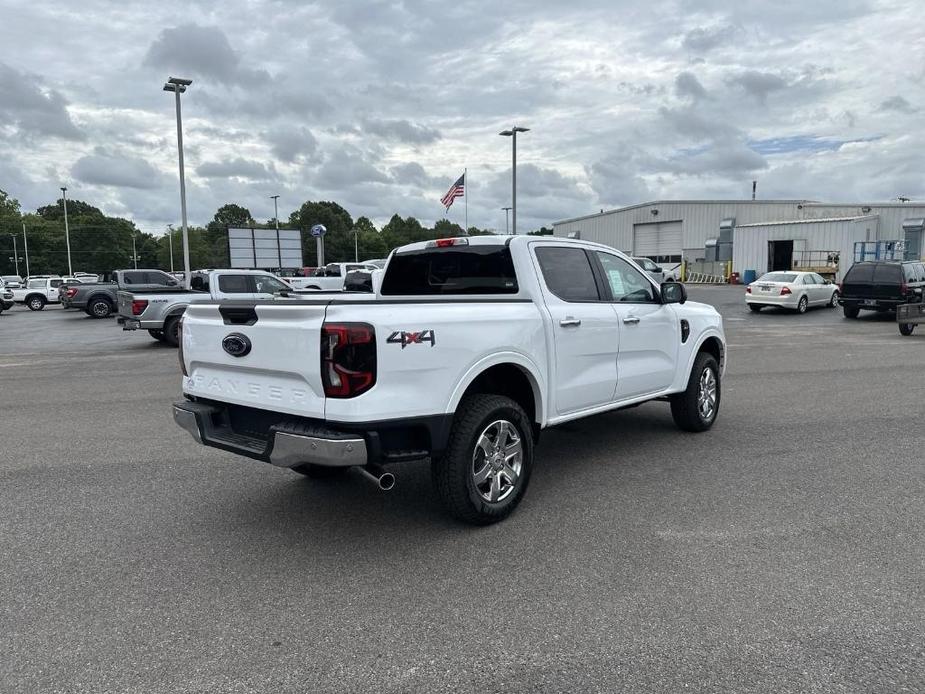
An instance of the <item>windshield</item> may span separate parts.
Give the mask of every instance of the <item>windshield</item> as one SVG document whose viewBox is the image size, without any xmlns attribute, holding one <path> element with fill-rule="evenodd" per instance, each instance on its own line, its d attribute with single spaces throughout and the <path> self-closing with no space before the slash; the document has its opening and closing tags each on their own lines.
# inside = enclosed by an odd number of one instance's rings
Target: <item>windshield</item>
<svg viewBox="0 0 925 694">
<path fill-rule="evenodd" d="M 758 282 L 767 282 L 790 283 L 795 282 L 797 275 L 793 273 L 771 272 L 773 273 L 768 273 L 759 278 Z"/>
</svg>

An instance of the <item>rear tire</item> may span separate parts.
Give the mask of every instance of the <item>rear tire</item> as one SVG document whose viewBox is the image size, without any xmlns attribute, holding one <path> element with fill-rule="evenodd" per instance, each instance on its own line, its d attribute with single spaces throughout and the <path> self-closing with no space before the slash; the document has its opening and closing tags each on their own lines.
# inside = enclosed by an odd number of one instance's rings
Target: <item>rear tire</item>
<svg viewBox="0 0 925 694">
<path fill-rule="evenodd" d="M 748 304 L 748 306 L 751 311 L 756 313 L 760 312 L 763 307 L 762 305 L 752 304 Z"/>
<path fill-rule="evenodd" d="M 31 297 L 27 300 L 26 304 L 30 310 L 35 311 L 42 311 L 46 304 L 46 301 L 44 297 L 36 295 Z"/>
<path fill-rule="evenodd" d="M 161 330 L 152 330 L 148 330 L 150 336 L 155 339 L 161 342 L 165 341 L 164 332 Z"/>
<path fill-rule="evenodd" d="M 504 519 L 516 508 L 526 492 L 533 465 L 534 440 L 531 422 L 519 404 L 507 397 L 489 394 L 477 394 L 466 397 L 460 404 L 455 415 L 446 451 L 442 457 L 432 461 L 432 477 L 435 489 L 445 509 L 456 519 L 475 525 L 487 525 Z"/>
<path fill-rule="evenodd" d="M 900 334 L 904 336 L 908 336 L 912 335 L 916 324 L 908 323 L 899 323 L 899 330 Z"/>
<path fill-rule="evenodd" d="M 90 316 L 96 319 L 103 319 L 108 317 L 113 313 L 113 308 L 110 302 L 103 298 L 97 298 L 88 303 L 87 312 Z"/>
<path fill-rule="evenodd" d="M 313 479 L 330 479 L 344 476 L 348 471 L 349 467 L 334 467 L 307 463 L 291 468 L 294 472 Z"/>
<path fill-rule="evenodd" d="M 856 306 L 843 305 L 843 314 L 845 318 L 854 319 L 858 318 L 859 312 L 860 314 L 860 309 Z"/>
<path fill-rule="evenodd" d="M 808 308 L 808 298 L 804 295 L 799 299 L 798 305 L 796 309 L 797 313 L 801 314 L 805 314 Z"/>
<path fill-rule="evenodd" d="M 685 431 L 692 432 L 702 432 L 711 428 L 718 414 L 721 398 L 721 384 L 719 367 L 715 358 L 707 352 L 701 352 L 696 358 L 691 372 L 686 390 L 671 397 L 670 402 L 672 415 L 676 426 Z"/>
<path fill-rule="evenodd" d="M 179 333 L 180 316 L 175 316 L 167 319 L 164 324 L 163 337 L 163 341 L 167 344 L 173 347 L 178 347 L 180 338 Z"/>
</svg>

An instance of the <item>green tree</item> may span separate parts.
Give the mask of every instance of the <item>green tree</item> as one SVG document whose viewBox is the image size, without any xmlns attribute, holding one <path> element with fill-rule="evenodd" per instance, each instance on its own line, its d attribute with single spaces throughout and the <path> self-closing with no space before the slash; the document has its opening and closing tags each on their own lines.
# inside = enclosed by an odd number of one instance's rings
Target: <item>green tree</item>
<svg viewBox="0 0 925 694">
<path fill-rule="evenodd" d="M 528 235 L 535 235 L 540 236 L 549 235 L 553 235 L 553 229 L 542 226 L 539 230 L 535 230 L 528 233 Z"/>
<path fill-rule="evenodd" d="M 256 224 L 249 210 L 242 206 L 233 203 L 229 203 L 220 207 L 216 212 L 211 222 L 207 225 L 207 229 L 211 232 L 223 232 L 229 227 L 238 227 L 249 228 Z"/>
<path fill-rule="evenodd" d="M 349 213 L 337 203 L 329 201 L 314 202 L 307 201 L 289 216 L 289 227 L 302 230 L 303 257 L 306 265 L 317 265 L 316 245 L 315 240 L 308 232 L 316 223 L 326 226 L 327 232 L 324 238 L 325 262 L 340 262 L 354 259 L 353 220 Z"/>
<path fill-rule="evenodd" d="M 433 229 L 433 238 L 445 238 L 456 237 L 465 235 L 463 228 L 459 225 L 444 218 L 436 222 Z"/>
</svg>

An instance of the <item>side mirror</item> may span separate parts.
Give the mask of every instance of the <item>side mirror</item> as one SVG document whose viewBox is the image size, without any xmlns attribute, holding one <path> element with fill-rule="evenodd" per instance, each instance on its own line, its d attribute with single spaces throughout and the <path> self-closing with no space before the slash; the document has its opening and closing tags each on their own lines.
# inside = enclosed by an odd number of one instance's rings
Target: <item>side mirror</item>
<svg viewBox="0 0 925 694">
<path fill-rule="evenodd" d="M 663 268 L 659 266 L 656 266 L 654 270 L 656 272 L 660 273 L 664 272 Z"/>
<path fill-rule="evenodd" d="M 687 293 L 685 285 L 677 282 L 666 282 L 661 285 L 661 299 L 663 304 L 668 304 L 675 303 L 682 304 L 687 301 Z"/>
</svg>

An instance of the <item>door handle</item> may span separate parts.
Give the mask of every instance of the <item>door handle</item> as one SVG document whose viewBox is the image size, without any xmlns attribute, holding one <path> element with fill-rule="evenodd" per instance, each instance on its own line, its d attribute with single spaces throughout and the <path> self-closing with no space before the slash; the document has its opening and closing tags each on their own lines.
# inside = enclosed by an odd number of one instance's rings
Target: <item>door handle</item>
<svg viewBox="0 0 925 694">
<path fill-rule="evenodd" d="M 636 324 L 640 322 L 640 318 L 636 316 L 630 315 L 623 318 L 623 323 L 628 324 Z"/>
<path fill-rule="evenodd" d="M 575 318 L 571 317 L 567 317 L 559 322 L 560 326 L 565 327 L 575 327 L 580 326 L 582 320 Z"/>
</svg>

